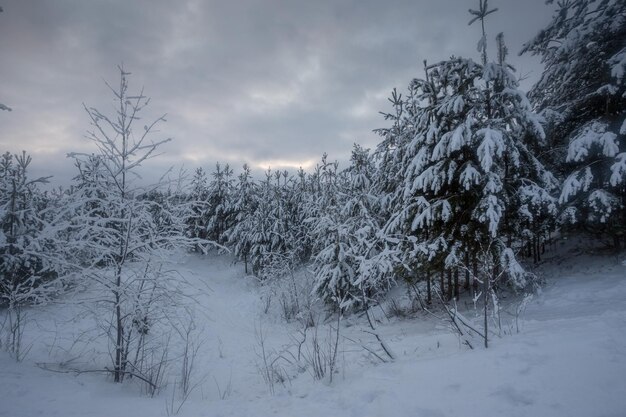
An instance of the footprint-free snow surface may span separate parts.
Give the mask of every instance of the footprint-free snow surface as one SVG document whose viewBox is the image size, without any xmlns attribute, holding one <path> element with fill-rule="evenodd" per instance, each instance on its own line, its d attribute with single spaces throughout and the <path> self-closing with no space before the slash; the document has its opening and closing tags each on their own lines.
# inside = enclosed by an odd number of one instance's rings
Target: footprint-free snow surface
<svg viewBox="0 0 626 417">
<path fill-rule="evenodd" d="M 474 338 L 472 350 L 460 343 L 443 319 L 422 313 L 402 318 L 383 315 L 381 308 L 372 313 L 376 318 L 377 330 L 396 355 L 396 361 L 382 363 L 370 351 L 383 355 L 363 316 L 353 316 L 342 320 L 337 367 L 332 379 L 315 380 L 307 367 L 295 362 L 299 325 L 297 321 L 287 323 L 280 318 L 277 300 L 264 312 L 266 304 L 261 298 L 258 283 L 227 257 L 212 256 L 204 257 L 188 256 L 177 266 L 181 275 L 193 286 L 199 346 L 193 377 L 195 387 L 184 404 L 175 389 L 176 367 L 172 362 L 169 383 L 154 399 L 145 396 L 135 381 L 117 385 L 101 374 L 65 372 L 71 368 L 90 369 L 107 365 L 95 363 L 96 350 L 85 338 L 90 324 L 76 303 L 59 303 L 28 311 L 25 341 L 32 347 L 25 360 L 18 364 L 5 352 L 0 353 L 0 417 L 52 416 L 67 417 L 111 416 L 156 417 L 176 411 L 182 416 L 359 416 L 429 417 L 458 416 L 508 416 L 626 417 L 626 267 L 623 257 L 572 256 L 543 269 L 547 284 L 529 303 L 517 326 L 509 324 L 501 337 L 494 336 L 487 350 Z M 273 360 L 282 377 L 275 380 L 272 394 L 261 373 L 264 368 L 260 339 L 268 358 Z M 320 314 L 318 336 L 324 345 L 332 334 L 333 318 Z"/>
</svg>

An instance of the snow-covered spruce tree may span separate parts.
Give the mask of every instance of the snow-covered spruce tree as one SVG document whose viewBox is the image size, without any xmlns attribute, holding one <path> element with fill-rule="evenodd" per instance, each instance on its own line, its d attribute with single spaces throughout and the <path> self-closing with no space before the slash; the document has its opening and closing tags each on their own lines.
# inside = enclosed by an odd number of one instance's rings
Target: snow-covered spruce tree
<svg viewBox="0 0 626 417">
<path fill-rule="evenodd" d="M 379 214 L 379 199 L 371 192 L 374 167 L 368 151 L 355 144 L 351 156 L 351 164 L 347 170 L 340 174 L 341 178 L 338 182 L 332 177 L 336 176 L 336 165 L 329 167 L 327 163 L 322 166 L 321 172 L 328 188 L 324 188 L 324 193 L 331 193 L 315 222 L 314 234 L 322 241 L 320 250 L 315 256 L 313 265 L 316 275 L 315 291 L 327 302 L 342 310 L 368 305 L 368 301 L 388 289 L 393 281 L 392 264 L 379 255 L 385 250 L 385 242 L 378 235 L 382 222 Z"/>
<path fill-rule="evenodd" d="M 314 180 L 312 175 L 308 174 L 300 167 L 292 183 L 292 189 L 289 203 L 291 208 L 291 223 L 294 230 L 295 244 L 301 264 L 305 264 L 310 261 L 313 244 L 313 237 L 311 231 L 312 224 L 306 220 L 314 216 L 317 210 L 316 197 L 313 188 Z"/>
<path fill-rule="evenodd" d="M 361 291 L 363 302 L 367 305 L 369 299 L 384 293 L 394 284 L 395 266 L 399 262 L 395 252 L 392 247 L 395 240 L 390 240 L 381 231 L 386 219 L 381 199 L 376 193 L 373 182 L 376 170 L 374 160 L 369 151 L 355 144 L 351 157 L 351 166 L 346 170 L 347 180 L 347 201 L 342 211 L 343 217 L 352 237 L 351 250 L 355 253 L 358 264 L 358 277 L 354 283 Z"/>
<path fill-rule="evenodd" d="M 255 259 L 253 263 L 257 269 L 257 275 L 263 279 L 291 274 L 301 262 L 301 249 L 299 245 L 299 233 L 301 229 L 293 221 L 297 218 L 296 209 L 292 204 L 293 180 L 286 171 L 272 171 L 268 169 L 265 181 L 261 184 L 257 210 L 254 217 L 257 227 L 251 250 Z"/>
<path fill-rule="evenodd" d="M 239 259 L 244 261 L 245 272 L 248 273 L 248 266 L 252 243 L 252 238 L 254 231 L 254 215 L 258 205 L 258 194 L 257 185 L 252 178 L 249 166 L 244 163 L 242 171 L 239 175 L 237 184 L 235 186 L 232 198 L 232 205 L 230 209 L 234 216 L 232 224 L 226 232 L 227 239 L 229 243 L 233 248 L 234 253 Z"/>
<path fill-rule="evenodd" d="M 233 190 L 233 171 L 227 163 L 223 168 L 219 163 L 216 163 L 215 171 L 211 174 L 213 178 L 209 185 L 208 191 L 206 216 L 207 238 L 221 244 L 225 243 L 226 235 L 225 233 L 229 228 L 233 220 L 233 215 L 228 209 L 233 206 L 231 201 Z"/>
<path fill-rule="evenodd" d="M 186 246 L 184 216 L 169 213 L 170 208 L 157 199 L 148 198 L 150 190 L 140 185 L 139 168 L 144 162 L 155 155 L 159 147 L 171 139 L 152 141 L 151 136 L 158 124 L 165 121 L 163 116 L 146 124 L 137 132 L 134 128 L 149 100 L 143 93 L 133 94 L 129 93 L 128 73 L 120 66 L 120 87 L 114 88 L 107 84 L 113 93 L 116 109 L 114 116 L 107 116 L 95 108 L 84 106 L 93 127 L 86 135 L 96 146 L 95 154 L 72 154 L 80 171 L 72 198 L 66 209 L 71 211 L 74 233 L 72 246 L 83 255 L 83 275 L 91 279 L 100 295 L 92 305 L 108 338 L 115 382 L 122 382 L 127 375 L 134 375 L 145 380 L 142 353 L 149 337 L 156 337 L 155 323 L 167 316 L 163 310 L 169 307 L 178 293 L 175 280 L 169 279 L 163 266 L 173 249 Z"/>
<path fill-rule="evenodd" d="M 616 248 L 620 248 L 620 238 L 626 237 L 626 86 L 625 82 L 626 62 L 626 3 L 622 0 L 563 0 L 556 2 L 557 9 L 551 22 L 536 37 L 523 47 L 521 52 L 541 56 L 545 68 L 540 79 L 528 94 L 534 105 L 546 119 L 549 143 L 543 159 L 564 180 L 559 200 L 563 207 L 561 221 L 566 224 L 573 224 L 598 235 L 610 236 Z"/>
<path fill-rule="evenodd" d="M 63 288 L 62 278 L 64 270 L 63 244 L 57 239 L 55 227 L 49 223 L 50 212 L 53 208 L 38 189 L 38 185 L 47 182 L 47 178 L 28 179 L 28 169 L 32 158 L 24 152 L 19 155 L 12 155 L 7 152 L 0 159 L 0 306 L 7 307 L 8 329 L 7 348 L 19 362 L 22 357 L 21 339 L 24 328 L 22 309 L 25 305 L 47 302 Z"/>
<path fill-rule="evenodd" d="M 154 236 L 149 240 L 149 244 L 153 246 L 155 250 L 159 250 L 160 246 L 157 243 L 159 239 L 166 239 L 170 236 L 174 242 L 180 242 L 183 247 L 187 246 L 187 239 L 181 239 L 181 230 L 184 230 L 186 224 L 185 219 L 188 219 L 192 208 L 188 203 L 185 195 L 179 187 L 170 187 L 166 188 L 147 189 L 145 193 L 138 195 L 138 199 L 149 201 L 148 210 L 151 216 L 151 222 L 149 230 Z M 194 247 L 198 248 L 202 251 L 206 251 L 206 247 L 208 242 L 205 238 L 199 237 L 188 239 L 190 243 L 195 242 Z"/>
<path fill-rule="evenodd" d="M 404 171 L 400 169 L 408 143 L 411 141 L 410 133 L 411 129 L 407 124 L 412 118 L 407 112 L 415 109 L 411 108 L 405 109 L 405 104 L 415 102 L 411 99 L 405 100 L 402 95 L 394 88 L 389 99 L 393 109 L 390 113 L 381 112 L 385 119 L 391 122 L 391 127 L 375 129 L 375 132 L 380 135 L 383 139 L 378 145 L 373 156 L 376 161 L 377 168 L 375 172 L 374 184 L 377 188 L 377 192 L 382 196 L 383 207 L 388 208 L 396 205 L 394 200 L 397 196 L 396 192 L 399 186 L 403 181 L 403 175 Z"/>
<path fill-rule="evenodd" d="M 348 228 L 343 224 L 341 214 L 342 204 L 345 200 L 338 180 L 337 163 L 327 163 L 324 155 L 320 172 L 321 198 L 319 202 L 318 216 L 308 220 L 313 222 L 312 232 L 314 237 L 313 262 L 313 268 L 315 275 L 315 283 L 314 291 L 326 302 L 341 311 L 352 306 L 356 301 L 361 299 L 360 291 L 353 285 L 357 275 L 357 265 L 349 246 L 350 237 Z"/>
<path fill-rule="evenodd" d="M 339 201 L 342 188 L 340 174 L 337 161 L 328 162 L 328 155 L 324 153 L 319 164 L 318 162 L 313 173 L 310 177 L 310 187 L 313 197 L 308 206 L 303 209 L 308 213 L 308 217 L 304 221 L 310 225 L 312 240 L 312 253 L 314 257 L 326 245 L 329 237 L 319 228 L 319 224 L 322 223 L 332 214 L 334 215 L 340 205 Z"/>
<path fill-rule="evenodd" d="M 287 171 L 282 171 L 276 170 L 273 174 L 273 202 L 270 213 L 271 223 L 271 251 L 267 266 L 272 266 L 272 273 L 279 273 L 287 272 L 293 269 L 293 241 L 291 233 L 290 222 L 289 203 L 288 205 L 290 191 L 289 186 L 290 178 Z"/>
<path fill-rule="evenodd" d="M 305 220 L 310 217 L 310 210 L 316 210 L 312 207 L 314 198 L 312 191 L 310 176 L 309 177 L 301 167 L 295 176 L 290 178 L 286 190 L 286 212 L 289 235 L 288 243 L 289 247 L 293 248 L 292 256 L 294 265 L 301 265 L 305 264 L 310 260 L 312 247 L 311 224 Z"/>
<path fill-rule="evenodd" d="M 381 112 L 386 120 L 391 121 L 391 127 L 374 130 L 384 139 L 378 145 L 373 157 L 376 162 L 376 167 L 373 186 L 376 194 L 380 196 L 380 211 L 385 223 L 380 235 L 389 243 L 390 249 L 382 253 L 386 262 L 395 265 L 395 274 L 411 283 L 424 278 L 427 285 L 427 300 L 430 304 L 432 299 L 431 282 L 431 269 L 438 269 L 433 261 L 436 254 L 436 246 L 430 245 L 431 251 L 424 251 L 424 245 L 419 246 L 423 251 L 416 251 L 419 232 L 411 230 L 408 226 L 410 217 L 415 213 L 415 205 L 411 197 L 403 192 L 407 174 L 406 163 L 415 157 L 418 150 L 417 143 L 413 141 L 416 136 L 414 121 L 422 109 L 416 105 L 419 101 L 414 95 L 420 92 L 411 84 L 405 97 L 394 88 L 389 99 L 394 111 L 387 113 Z"/>
<path fill-rule="evenodd" d="M 207 238 L 207 220 L 208 198 L 209 193 L 208 189 L 206 173 L 202 168 L 197 168 L 191 181 L 188 198 L 190 206 L 190 212 L 186 222 L 188 226 L 187 235 L 191 238 L 197 238 L 203 240 Z M 198 251 L 199 247 L 194 247 L 194 250 Z"/>
<path fill-rule="evenodd" d="M 356 279 L 356 264 L 354 256 L 349 247 L 349 230 L 344 226 L 342 221 L 341 210 L 346 199 L 342 175 L 338 170 L 338 165 L 337 161 L 329 162 L 325 153 L 321 162 L 316 169 L 317 173 L 315 177 L 318 196 L 316 202 L 315 216 L 306 220 L 312 224 L 311 231 L 313 238 L 313 267 L 315 274 L 315 283 L 314 291 L 328 303 L 342 311 L 352 305 L 361 298 L 360 292 L 352 285 Z"/>
<path fill-rule="evenodd" d="M 37 240 L 42 227 L 40 214 L 35 202 L 36 184 L 48 181 L 44 178 L 29 180 L 27 171 L 32 159 L 24 152 L 20 155 L 13 155 L 7 152 L 0 159 L 0 219 L 1 223 L 0 236 L 0 298 L 3 304 L 11 304 L 16 302 L 16 298 L 23 296 L 29 297 L 33 290 L 46 281 L 45 275 L 57 275 L 52 271 L 47 271 L 43 265 Z"/>
<path fill-rule="evenodd" d="M 250 245 L 249 256 L 253 274 L 257 275 L 261 272 L 272 249 L 272 239 L 271 235 L 272 223 L 271 215 L 272 211 L 273 199 L 272 174 L 269 168 L 265 173 L 265 179 L 259 184 L 257 197 L 254 202 L 255 210 L 252 212 L 249 229 L 251 233 L 247 237 Z"/>
<path fill-rule="evenodd" d="M 393 151 L 403 157 L 396 167 L 403 172 L 394 197 L 390 200 L 395 204 L 385 230 L 388 235 L 401 237 L 403 264 L 421 269 L 427 277 L 436 272 L 440 278 L 440 288 L 443 293 L 447 276 L 447 298 L 459 295 L 459 273 L 470 269 L 475 263 L 475 255 L 481 247 L 491 247 L 494 264 L 510 273 L 503 275 L 509 285 L 518 288 L 528 285 L 528 275 L 516 268 L 510 269 L 522 221 L 527 221 L 520 211 L 522 197 L 529 193 L 537 198 L 550 197 L 551 177 L 531 152 L 529 145 L 543 140 L 544 133 L 525 96 L 518 88 L 517 83 L 507 64 L 503 49 L 497 62 L 488 62 L 484 29 L 479 48 L 483 60 L 482 65 L 466 58 L 456 58 L 425 66 L 425 78 L 411 81 L 398 130 L 388 132 L 384 141 L 404 149 Z M 480 1 L 480 10 L 472 12 L 481 22 L 490 12 L 485 1 Z M 482 276 L 492 276 L 492 271 L 482 271 Z M 400 137 L 391 141 L 392 134 Z"/>
</svg>

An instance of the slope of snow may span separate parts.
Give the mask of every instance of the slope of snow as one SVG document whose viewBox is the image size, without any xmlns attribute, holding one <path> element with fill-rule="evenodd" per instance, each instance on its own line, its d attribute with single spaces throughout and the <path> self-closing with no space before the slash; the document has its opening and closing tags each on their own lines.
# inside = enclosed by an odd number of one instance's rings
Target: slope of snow
<svg viewBox="0 0 626 417">
<path fill-rule="evenodd" d="M 413 319 L 385 318 L 380 312 L 378 330 L 399 358 L 394 363 L 378 363 L 361 345 L 376 349 L 375 339 L 367 333 L 363 317 L 349 317 L 342 322 L 338 372 L 332 381 L 314 381 L 307 370 L 286 369 L 290 380 L 276 386 L 275 394 L 271 395 L 258 370 L 261 360 L 258 340 L 259 328 L 265 334 L 266 348 L 273 353 L 292 348 L 298 324 L 282 322 L 276 314 L 264 315 L 256 281 L 248 277 L 226 257 L 199 257 L 189 256 L 180 267 L 181 274 L 198 289 L 198 308 L 202 310 L 202 343 L 195 370 L 198 387 L 180 409 L 180 416 L 458 416 L 521 416 L 616 417 L 626 415 L 626 268 L 623 257 L 571 256 L 561 262 L 553 262 L 542 269 L 548 283 L 529 305 L 520 326 L 520 332 L 492 338 L 492 345 L 486 351 L 477 339 L 473 351 L 462 345 L 443 322 L 425 314 Z M 84 364 L 89 362 L 91 351 L 72 342 L 87 324 L 85 319 L 73 320 L 77 313 L 72 305 L 54 305 L 29 313 L 32 321 L 27 329 L 28 340 L 34 341 L 33 348 L 23 363 L 16 363 L 4 352 L 0 353 L 0 416 L 165 416 L 173 392 L 168 386 L 157 398 L 145 398 L 133 383 L 116 385 L 100 374 L 51 373 L 36 366 L 36 362 L 58 362 L 79 357 Z M 327 334 L 328 324 L 319 330 L 320 335 Z M 74 333 L 61 340 L 70 330 Z"/>
</svg>

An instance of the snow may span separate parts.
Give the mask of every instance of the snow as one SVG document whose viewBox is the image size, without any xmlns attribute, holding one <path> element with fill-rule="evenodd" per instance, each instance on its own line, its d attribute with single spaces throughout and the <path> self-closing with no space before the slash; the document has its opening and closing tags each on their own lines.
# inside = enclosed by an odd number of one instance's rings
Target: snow
<svg viewBox="0 0 626 417">
<path fill-rule="evenodd" d="M 607 131 L 608 125 L 603 122 L 593 121 L 585 126 L 570 143 L 566 160 L 568 162 L 579 162 L 584 160 L 589 154 L 590 149 L 595 145 L 601 147 L 602 151 L 602 155 L 609 157 L 613 157 L 619 152 L 619 148 L 616 142 L 617 135 L 613 132 Z"/>
<path fill-rule="evenodd" d="M 478 136 L 483 136 L 483 139 L 477 149 L 478 156 L 481 166 L 485 172 L 490 172 L 493 164 L 493 157 L 501 157 L 504 150 L 504 146 L 502 134 L 500 131 L 489 128 L 482 128 L 477 133 Z"/>
<path fill-rule="evenodd" d="M 257 281 L 244 275 L 241 267 L 225 256 L 186 256 L 178 264 L 180 275 L 197 288 L 196 297 L 206 316 L 201 325 L 203 342 L 196 366 L 197 378 L 205 381 L 182 406 L 179 416 L 491 416 L 623 416 L 626 409 L 626 331 L 626 258 L 591 254 L 586 251 L 571 251 L 546 263 L 536 272 L 547 278 L 547 285 L 529 303 L 519 322 L 520 331 L 493 338 L 489 350 L 474 342 L 475 350 L 462 346 L 443 321 L 425 313 L 416 313 L 411 318 L 385 317 L 379 308 L 371 309 L 377 325 L 376 331 L 397 356 L 394 362 L 380 363 L 347 337 L 376 349 L 375 337 L 364 332 L 364 317 L 350 316 L 342 320 L 339 369 L 333 381 L 314 381 L 307 371 L 289 373 L 291 381 L 277 387 L 272 396 L 259 373 L 258 329 L 266 335 L 267 350 L 278 351 L 288 346 L 299 325 L 284 322 L 273 308 L 265 315 Z M 35 363 L 51 363 L 78 357 L 74 363 L 92 364 L 90 351 L 71 337 L 61 337 L 68 329 L 77 336 L 89 325 L 89 318 L 77 316 L 77 304 L 58 303 L 27 312 L 31 320 L 25 334 L 33 348 L 23 363 L 15 363 L 5 352 L 0 353 L 0 416 L 128 416 L 167 416 L 166 401 L 171 401 L 170 386 L 154 399 L 143 396 L 133 381 L 118 386 L 99 374 L 55 373 L 38 368 Z M 388 295 L 400 303 L 409 301 L 399 288 Z M 466 318 L 476 317 L 472 306 L 459 306 Z M 318 334 L 326 334 L 328 325 L 322 325 Z"/>
<path fill-rule="evenodd" d="M 615 163 L 611 167 L 611 177 L 610 182 L 613 187 L 617 187 L 617 185 L 623 181 L 626 176 L 626 152 L 622 152 L 615 157 Z"/>
<path fill-rule="evenodd" d="M 618 84 L 622 83 L 624 79 L 624 74 L 626 67 L 626 48 L 624 48 L 608 60 L 609 65 L 611 69 L 611 76 L 615 78 Z"/>
<path fill-rule="evenodd" d="M 480 172 L 473 166 L 471 162 L 468 162 L 465 166 L 459 177 L 459 182 L 467 192 L 474 185 L 478 184 L 480 181 Z"/>
<path fill-rule="evenodd" d="M 614 211 L 618 209 L 620 205 L 619 201 L 611 194 L 604 190 L 594 190 L 587 198 L 589 206 L 592 210 L 590 216 L 598 219 L 600 223 L 607 223 Z"/>
<path fill-rule="evenodd" d="M 565 203 L 570 200 L 570 198 L 576 195 L 580 191 L 587 191 L 593 179 L 593 176 L 589 167 L 587 167 L 581 171 L 576 171 L 572 174 L 564 181 L 559 199 L 559 203 Z"/>
</svg>

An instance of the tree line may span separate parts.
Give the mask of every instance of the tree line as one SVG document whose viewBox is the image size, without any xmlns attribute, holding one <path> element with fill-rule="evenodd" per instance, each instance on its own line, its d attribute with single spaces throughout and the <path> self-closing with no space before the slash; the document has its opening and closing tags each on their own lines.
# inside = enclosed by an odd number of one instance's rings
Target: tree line
<svg viewBox="0 0 626 417">
<path fill-rule="evenodd" d="M 102 302 L 113 307 L 109 330 L 116 382 L 139 370 L 142 345 L 152 324 L 155 304 L 165 310 L 178 292 L 164 263 L 174 251 L 230 250 L 247 271 L 261 279 L 288 274 L 304 266 L 313 269 L 315 294 L 339 311 L 367 308 L 401 279 L 423 292 L 427 302 L 458 299 L 463 292 L 487 305 L 500 289 L 527 290 L 537 285 L 537 278 L 523 265 L 540 261 L 546 246 L 558 231 L 592 234 L 597 239 L 608 239 L 616 250 L 626 246 L 626 46 L 626 4 L 617 0 L 566 0 L 558 2 L 552 21 L 520 51 L 541 57 L 545 70 L 528 94 L 520 89 L 502 33 L 495 38 L 495 57 L 490 57 L 484 19 L 494 11 L 482 0 L 469 23 L 480 22 L 479 60 L 457 57 L 424 65 L 403 94 L 393 89 L 378 146 L 372 151 L 355 144 L 345 170 L 325 154 L 312 172 L 267 170 L 263 177 L 255 180 L 246 164 L 237 176 L 229 165 L 218 164 L 209 172 L 199 167 L 188 182 L 162 181 L 152 186 L 140 185 L 138 170 L 168 139 L 152 139 L 164 116 L 139 128 L 135 127 L 149 101 L 143 92 L 129 93 L 129 73 L 120 66 L 120 85 L 110 86 L 118 107 L 112 116 L 85 106 L 91 127 L 87 135 L 96 150 L 91 154 L 71 154 L 77 173 L 71 188 L 43 191 L 40 185 L 49 179 L 28 177 L 31 156 L 4 154 L 0 160 L 0 302 L 18 322 L 21 306 L 45 301 L 88 278 L 102 288 Z M 13 333 L 12 345 L 19 343 L 19 333 Z"/>
</svg>

